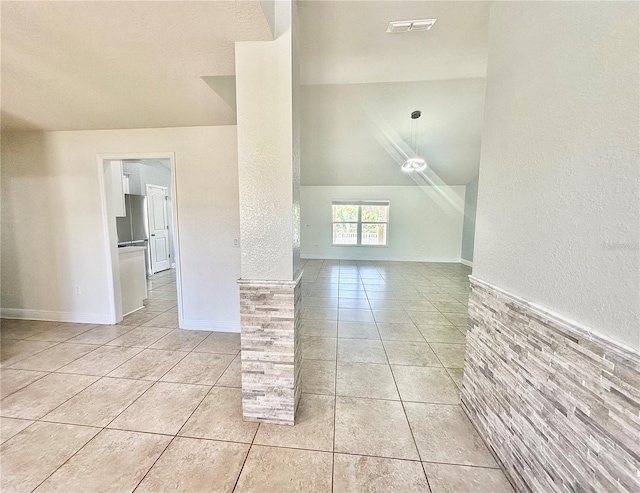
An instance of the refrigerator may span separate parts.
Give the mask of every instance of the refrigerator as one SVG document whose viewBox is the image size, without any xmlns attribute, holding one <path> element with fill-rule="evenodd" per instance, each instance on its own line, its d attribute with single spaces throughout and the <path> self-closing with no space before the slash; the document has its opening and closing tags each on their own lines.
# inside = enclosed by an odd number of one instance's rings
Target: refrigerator
<svg viewBox="0 0 640 493">
<path fill-rule="evenodd" d="M 126 216 L 122 217 L 116 217 L 116 224 L 118 240 L 118 247 L 135 246 L 141 246 L 148 247 L 148 242 L 149 237 L 148 232 L 146 196 L 142 195 L 125 194 L 125 208 Z M 147 275 L 150 270 L 149 265 L 148 248 L 145 251 L 145 263 L 147 267 Z"/>
</svg>

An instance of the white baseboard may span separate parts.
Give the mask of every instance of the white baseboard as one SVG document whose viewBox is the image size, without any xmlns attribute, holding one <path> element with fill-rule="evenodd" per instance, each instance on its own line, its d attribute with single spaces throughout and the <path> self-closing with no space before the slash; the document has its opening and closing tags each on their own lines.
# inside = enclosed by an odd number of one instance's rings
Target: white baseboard
<svg viewBox="0 0 640 493">
<path fill-rule="evenodd" d="M 140 310 L 146 307 L 144 305 L 142 306 L 130 311 L 131 312 L 125 313 L 124 312 L 123 317 L 127 316 Z"/>
<path fill-rule="evenodd" d="M 397 261 L 401 262 L 450 263 L 461 263 L 461 259 L 459 257 L 451 258 L 425 257 L 388 258 L 377 258 L 365 255 L 351 256 L 339 255 L 301 254 L 300 258 L 304 260 L 356 260 L 371 261 L 390 262 Z"/>
<path fill-rule="evenodd" d="M 179 319 L 179 328 L 187 330 L 196 330 L 218 332 L 231 332 L 240 333 L 240 324 L 228 323 L 205 320 L 197 320 Z"/>
<path fill-rule="evenodd" d="M 460 259 L 460 263 L 462 263 L 464 265 L 471 267 L 473 267 L 473 262 L 465 259 Z"/>
<path fill-rule="evenodd" d="M 102 314 L 95 314 L 72 312 L 49 311 L 41 310 L 24 309 L 2 308 L 0 314 L 2 318 L 16 319 L 35 320 L 63 322 L 97 324 L 113 324 L 115 322 L 110 315 Z"/>
</svg>

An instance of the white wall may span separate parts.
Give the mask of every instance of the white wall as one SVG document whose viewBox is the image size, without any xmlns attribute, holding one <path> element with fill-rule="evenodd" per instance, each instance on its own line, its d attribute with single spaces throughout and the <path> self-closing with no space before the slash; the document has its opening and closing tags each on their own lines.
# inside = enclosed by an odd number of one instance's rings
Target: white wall
<svg viewBox="0 0 640 493">
<path fill-rule="evenodd" d="M 232 245 L 239 232 L 236 130 L 234 126 L 131 130 L 15 133 L 2 135 L 2 249 L 1 268 L 2 284 L 1 307 L 4 315 L 104 323 L 109 323 L 107 252 L 103 230 L 97 153 L 118 153 L 174 152 L 176 161 L 177 200 L 184 312 L 183 327 L 239 330 L 239 299 L 236 281 L 240 273 L 240 251 Z M 82 295 L 73 294 L 75 285 L 81 286 Z"/>
<path fill-rule="evenodd" d="M 473 262 L 473 255 L 475 236 L 477 199 L 479 178 L 477 177 L 465 186 L 465 201 L 464 220 L 461 253 L 461 258 L 469 262 Z"/>
<path fill-rule="evenodd" d="M 276 40 L 267 42 L 236 42 L 236 84 L 241 242 L 241 274 L 243 279 L 276 280 L 292 280 L 294 276 L 297 228 L 295 223 L 298 218 L 294 213 L 294 181 L 299 181 L 299 173 L 294 171 L 294 129 L 298 132 L 294 125 L 292 18 L 293 13 L 291 1 L 280 1 L 275 3 L 275 18 Z M 296 160 L 300 154 L 296 151 Z"/>
<path fill-rule="evenodd" d="M 481 159 L 474 260 L 474 276 L 585 326 L 588 330 L 640 351 L 639 144 L 639 3 L 633 2 L 496 2 L 492 4 L 485 115 Z"/>
<path fill-rule="evenodd" d="M 464 211 L 465 186 L 446 187 L 387 186 L 301 186 L 301 253 L 303 258 L 353 259 L 423 261 L 460 261 Z M 357 200 L 374 199 L 390 201 L 390 211 L 388 241 L 388 247 L 376 247 L 332 246 L 332 212 L 331 205 L 333 200 Z"/>
</svg>

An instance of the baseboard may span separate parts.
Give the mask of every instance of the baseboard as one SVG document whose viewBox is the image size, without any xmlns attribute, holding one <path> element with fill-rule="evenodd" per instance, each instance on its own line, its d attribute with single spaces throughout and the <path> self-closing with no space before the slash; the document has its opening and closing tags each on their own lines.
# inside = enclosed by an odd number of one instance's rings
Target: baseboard
<svg viewBox="0 0 640 493">
<path fill-rule="evenodd" d="M 461 264 L 471 267 L 473 267 L 473 262 L 462 258 L 461 257 L 460 262 Z"/>
<path fill-rule="evenodd" d="M 418 257 L 394 258 L 378 258 L 366 255 L 351 256 L 339 255 L 327 255 L 305 254 L 301 254 L 300 258 L 304 260 L 360 260 L 369 261 L 392 262 L 396 261 L 399 262 L 414 262 L 437 263 L 461 263 L 461 258 Z"/>
<path fill-rule="evenodd" d="M 144 305 L 142 306 L 130 311 L 131 312 L 125 313 L 124 312 L 123 317 L 127 316 L 140 310 L 146 307 Z"/>
<path fill-rule="evenodd" d="M 15 319 L 35 320 L 93 324 L 113 324 L 115 322 L 110 315 L 102 314 L 95 314 L 72 312 L 51 311 L 41 310 L 24 309 L 2 308 L 0 314 L 2 318 Z"/>
<path fill-rule="evenodd" d="M 187 330 L 196 330 L 216 332 L 231 332 L 240 333 L 240 324 L 211 321 L 209 320 L 197 320 L 181 319 L 179 322 L 179 328 Z"/>
</svg>

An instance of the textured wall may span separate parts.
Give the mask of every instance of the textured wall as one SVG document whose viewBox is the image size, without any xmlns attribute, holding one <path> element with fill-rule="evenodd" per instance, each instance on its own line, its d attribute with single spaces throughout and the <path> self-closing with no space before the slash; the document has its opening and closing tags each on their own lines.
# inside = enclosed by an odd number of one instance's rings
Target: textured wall
<svg viewBox="0 0 640 493">
<path fill-rule="evenodd" d="M 236 80 L 238 147 L 238 165 L 240 200 L 241 255 L 241 274 L 243 279 L 291 280 L 293 276 L 294 211 L 293 206 L 293 127 L 291 6 L 290 2 L 276 2 L 276 30 L 280 35 L 272 42 L 246 42 L 236 43 Z M 287 25 L 287 29 L 280 33 L 281 27 Z"/>
<path fill-rule="evenodd" d="M 474 258 L 474 275 L 527 300 L 543 305 L 613 340 L 640 351 L 639 152 L 639 2 L 494 2 L 491 11 L 489 53 Z"/>
<path fill-rule="evenodd" d="M 301 121 L 301 100 L 299 46 L 299 26 L 298 5 L 296 0 L 292 5 L 292 124 L 292 194 L 293 206 L 292 217 L 293 239 L 293 276 L 296 277 L 302 268 L 300 258 L 301 241 L 300 220 L 300 186 L 301 180 L 300 157 Z"/>
<path fill-rule="evenodd" d="M 62 320 L 83 318 L 86 322 L 106 323 L 109 313 L 107 253 L 103 231 L 98 164 L 95 157 L 100 153 L 141 153 L 174 151 L 176 159 L 178 223 L 180 236 L 184 327 L 239 331 L 240 327 L 237 279 L 240 273 L 240 251 L 232 245 L 239 233 L 236 130 L 234 126 L 67 132 L 6 133 L 2 135 L 2 242 L 1 246 L 2 308 L 22 311 L 32 317 L 44 313 Z M 73 288 L 81 285 L 82 295 L 76 295 Z"/>
<path fill-rule="evenodd" d="M 466 185 L 465 192 L 464 218 L 462 239 L 461 258 L 470 262 L 473 262 L 473 256 L 476 222 L 476 212 L 478 188 L 478 177 L 477 177 Z"/>
<path fill-rule="evenodd" d="M 485 439 L 497 454 L 512 482 L 519 491 L 558 492 L 640 492 L 640 356 L 592 335 L 582 328 L 570 324 L 525 302 L 472 277 L 462 400 L 465 408 Z"/>
</svg>

